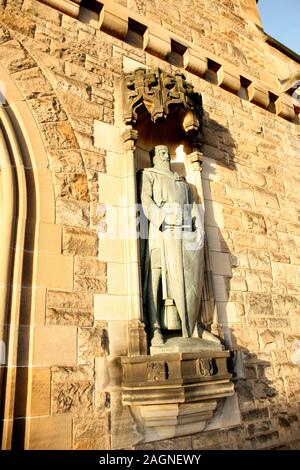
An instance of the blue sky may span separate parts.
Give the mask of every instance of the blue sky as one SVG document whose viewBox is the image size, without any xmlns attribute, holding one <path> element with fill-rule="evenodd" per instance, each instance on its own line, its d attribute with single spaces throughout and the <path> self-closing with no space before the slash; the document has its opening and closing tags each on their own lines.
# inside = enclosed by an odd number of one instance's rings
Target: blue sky
<svg viewBox="0 0 300 470">
<path fill-rule="evenodd" d="M 300 54 L 300 0 L 259 0 L 258 4 L 264 30 L 271 36 L 297 53 Z"/>
</svg>

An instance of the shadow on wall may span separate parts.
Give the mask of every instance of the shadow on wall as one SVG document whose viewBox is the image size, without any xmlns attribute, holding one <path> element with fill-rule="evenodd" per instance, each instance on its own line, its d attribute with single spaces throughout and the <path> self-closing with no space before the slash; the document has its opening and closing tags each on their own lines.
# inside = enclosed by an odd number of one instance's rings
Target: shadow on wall
<svg viewBox="0 0 300 470">
<path fill-rule="evenodd" d="M 234 252 L 234 244 L 230 232 L 225 229 L 221 230 L 224 209 L 229 215 L 233 209 L 245 209 L 229 199 L 224 188 L 227 178 L 231 178 L 230 172 L 234 173 L 237 169 L 235 163 L 237 159 L 235 154 L 236 144 L 227 128 L 209 118 L 208 113 L 204 113 L 203 140 L 204 161 L 202 174 L 206 214 L 205 225 L 209 255 L 206 265 L 208 272 L 207 278 L 211 283 L 212 290 L 207 289 L 204 295 L 202 313 L 204 325 L 223 338 L 226 349 L 233 351 L 228 365 L 235 384 L 236 402 L 230 397 L 220 402 L 213 418 L 206 428 L 209 432 L 194 437 L 200 450 L 208 447 L 229 449 L 286 448 L 282 442 L 288 442 L 286 435 L 293 439 L 290 434 L 299 424 L 299 412 L 296 406 L 285 409 L 283 403 L 286 399 L 283 388 L 272 386 L 278 378 L 274 376 L 271 353 L 259 351 L 254 347 L 250 351 L 251 336 L 247 337 L 248 333 L 248 320 L 245 316 L 243 292 L 231 290 L 232 268 L 238 267 L 239 261 Z M 224 429 L 224 437 L 231 426 L 231 441 L 213 444 L 214 438 L 213 429 Z M 230 171 L 225 171 L 225 179 L 219 185 L 218 166 Z M 222 213 L 218 204 L 222 203 Z M 236 330 L 240 333 L 237 337 Z"/>
<path fill-rule="evenodd" d="M 226 195 L 226 187 L 218 167 L 224 167 L 226 177 L 232 178 L 232 174 L 236 171 L 235 158 L 235 152 L 236 144 L 227 128 L 210 118 L 208 113 L 204 111 L 203 122 L 203 144 L 202 148 L 204 159 L 202 167 L 202 180 L 205 211 L 206 254 L 205 265 L 206 272 L 201 314 L 200 319 L 206 328 L 211 329 L 213 333 L 224 337 L 227 349 L 231 347 L 230 335 L 225 325 L 229 322 L 226 306 L 229 300 L 230 280 L 232 276 L 232 268 L 235 257 L 231 251 L 234 246 L 227 229 L 226 233 L 227 239 L 226 241 L 221 230 L 223 225 L 224 207 L 231 208 L 233 203 Z M 224 324 L 221 333 L 219 323 Z"/>
</svg>

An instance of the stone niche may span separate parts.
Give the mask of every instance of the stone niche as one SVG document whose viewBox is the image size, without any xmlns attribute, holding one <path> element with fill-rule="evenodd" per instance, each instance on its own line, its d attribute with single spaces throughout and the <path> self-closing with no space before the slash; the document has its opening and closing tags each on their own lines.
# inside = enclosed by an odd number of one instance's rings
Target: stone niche
<svg viewBox="0 0 300 470">
<path fill-rule="evenodd" d="M 230 354 L 221 343 L 211 341 L 211 337 L 207 337 L 196 328 L 192 338 L 187 338 L 179 347 L 171 349 L 167 347 L 150 348 L 148 331 L 146 326 L 141 287 L 138 301 L 135 296 L 129 305 L 128 355 L 120 358 L 121 390 L 113 394 L 112 441 L 112 448 L 125 448 L 139 443 L 192 434 L 204 430 L 208 422 L 212 417 L 220 402 L 235 393 L 228 366 Z M 201 97 L 186 80 L 182 72 L 167 73 L 159 69 L 149 69 L 139 68 L 122 76 L 124 159 L 134 178 L 128 178 L 127 194 L 131 195 L 131 201 L 137 202 L 137 187 L 135 175 L 137 171 L 151 166 L 149 155 L 150 150 L 157 145 L 167 145 L 171 155 L 171 169 L 186 178 L 194 194 L 194 199 L 201 207 L 201 213 L 204 221 L 204 210 L 201 173 L 201 164 L 203 160 L 201 149 L 201 134 L 203 110 Z M 134 272 L 128 270 L 128 280 L 137 279 L 140 286 L 141 273 L 139 268 Z M 213 324 L 208 312 L 201 312 L 202 324 Z M 137 236 L 135 250 L 139 253 L 139 241 Z M 204 279 L 203 296 L 208 284 Z M 130 250 L 128 241 L 128 254 Z"/>
</svg>

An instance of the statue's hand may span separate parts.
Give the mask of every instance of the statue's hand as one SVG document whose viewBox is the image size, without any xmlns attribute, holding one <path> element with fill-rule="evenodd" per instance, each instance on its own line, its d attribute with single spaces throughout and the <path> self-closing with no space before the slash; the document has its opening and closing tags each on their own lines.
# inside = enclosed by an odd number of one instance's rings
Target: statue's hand
<svg viewBox="0 0 300 470">
<path fill-rule="evenodd" d="M 182 226 L 183 224 L 183 214 L 181 209 L 182 208 L 174 206 L 176 207 L 170 207 L 169 206 L 167 215 L 165 217 L 164 221 L 166 225 L 177 226 Z"/>
</svg>

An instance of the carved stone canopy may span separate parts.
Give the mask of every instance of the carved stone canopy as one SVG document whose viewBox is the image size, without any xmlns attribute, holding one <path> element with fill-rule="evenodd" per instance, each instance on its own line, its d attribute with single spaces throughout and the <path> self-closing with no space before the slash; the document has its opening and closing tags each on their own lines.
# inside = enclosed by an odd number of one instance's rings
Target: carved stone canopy
<svg viewBox="0 0 300 470">
<path fill-rule="evenodd" d="M 184 74 L 178 71 L 173 74 L 165 72 L 158 68 L 150 69 L 138 68 L 133 72 L 124 74 L 123 82 L 124 112 L 124 123 L 135 127 L 138 121 L 140 114 L 146 110 L 149 114 L 152 122 L 157 123 L 171 115 L 176 115 L 184 131 L 190 139 L 193 148 L 201 146 L 202 110 L 202 99 L 201 95 L 195 92 L 193 86 L 186 81 Z"/>
</svg>

